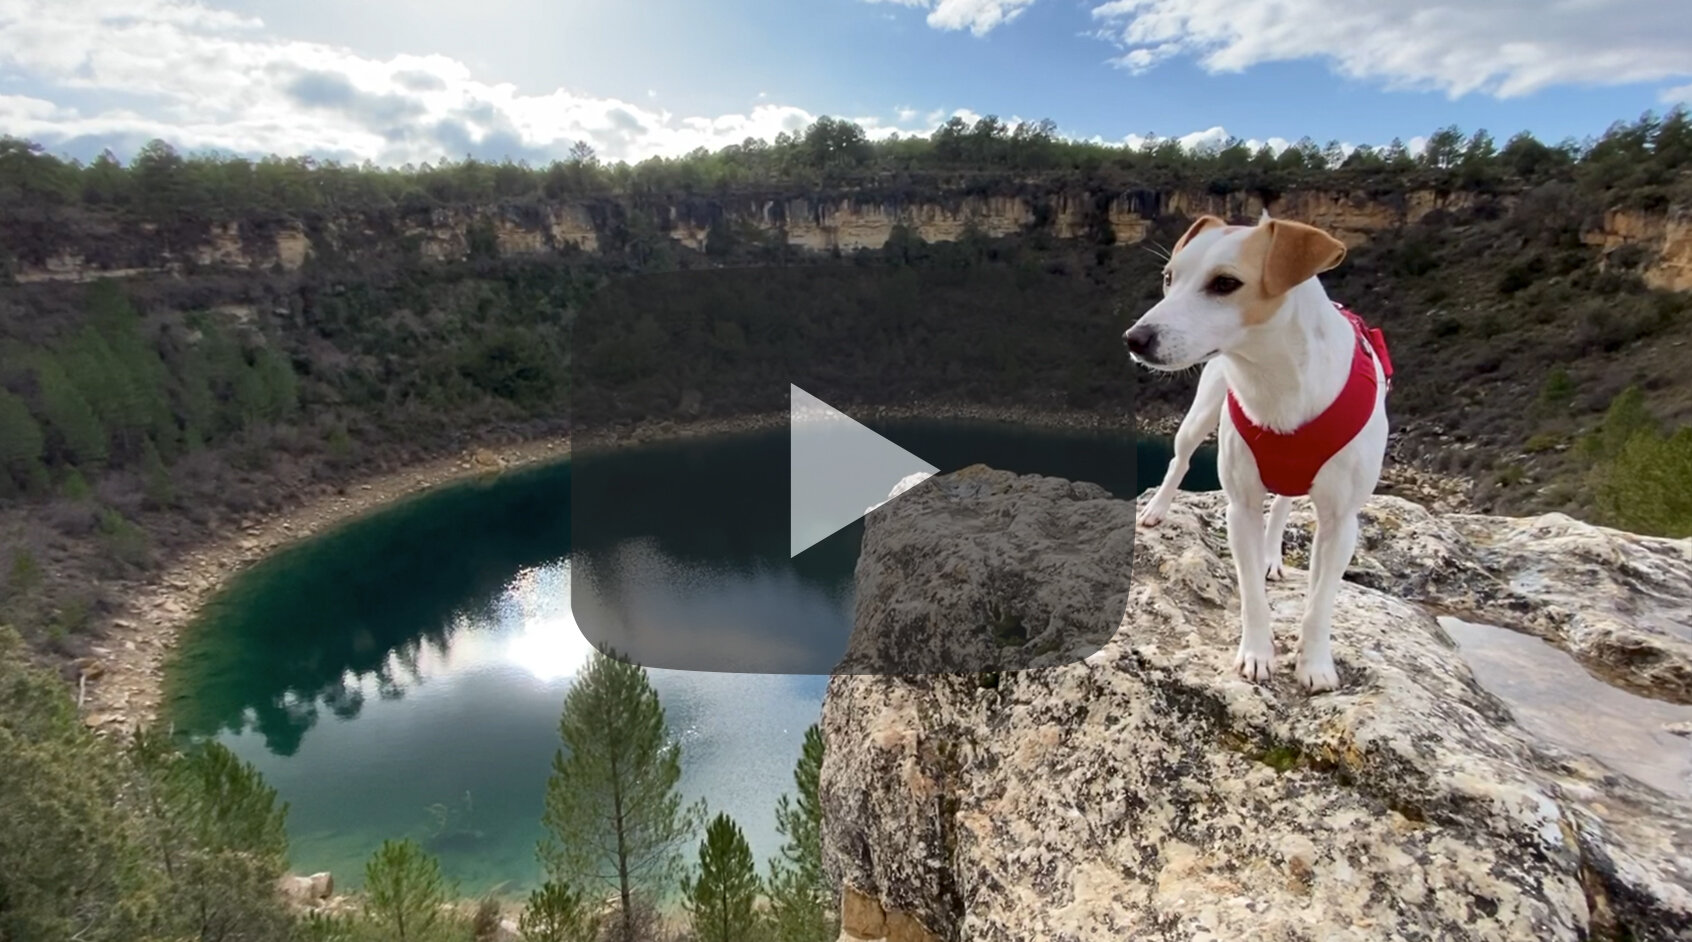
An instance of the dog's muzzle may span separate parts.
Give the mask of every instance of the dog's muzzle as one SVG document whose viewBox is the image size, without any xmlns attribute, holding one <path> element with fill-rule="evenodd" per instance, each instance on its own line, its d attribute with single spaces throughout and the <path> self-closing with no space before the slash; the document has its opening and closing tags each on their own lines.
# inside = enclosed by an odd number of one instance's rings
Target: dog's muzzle
<svg viewBox="0 0 1692 942">
<path fill-rule="evenodd" d="M 1149 360 L 1153 358 L 1158 339 L 1157 328 L 1151 325 L 1141 324 L 1133 327 L 1124 334 L 1123 339 L 1126 349 L 1131 356 L 1140 360 Z"/>
</svg>

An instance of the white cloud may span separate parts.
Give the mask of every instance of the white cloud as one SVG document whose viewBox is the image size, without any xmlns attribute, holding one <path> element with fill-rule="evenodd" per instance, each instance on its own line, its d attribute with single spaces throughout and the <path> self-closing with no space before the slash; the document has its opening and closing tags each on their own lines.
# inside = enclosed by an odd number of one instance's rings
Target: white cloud
<svg viewBox="0 0 1692 942">
<path fill-rule="evenodd" d="M 1176 54 L 1192 55 L 1210 72 L 1236 72 L 1254 65 L 1316 58 L 1328 60 L 1340 75 L 1399 89 L 1440 90 L 1454 98 L 1474 91 L 1508 99 L 1560 84 L 1605 85 L 1659 81 L 1692 75 L 1692 19 L 1683 4 L 1651 0 L 1383 0 L 1281 0 L 1275 3 L 1243 4 L 1233 0 L 1110 0 L 1092 11 L 1125 51 L 1114 62 L 1131 71 L 1143 71 Z"/>
<path fill-rule="evenodd" d="M 1692 84 L 1664 89 L 1659 96 L 1660 101 L 1666 105 L 1672 106 L 1677 105 L 1684 105 L 1692 107 Z"/>
<path fill-rule="evenodd" d="M 1199 150 L 1212 147 L 1219 148 L 1231 137 L 1222 126 L 1215 126 L 1210 128 L 1173 137 L 1183 148 L 1189 150 Z M 1131 149 L 1139 150 L 1154 146 L 1170 139 L 1168 136 L 1152 134 L 1146 135 L 1131 133 L 1122 138 L 1119 143 Z M 1267 145 L 1276 155 L 1292 146 L 1293 142 L 1281 137 L 1273 136 L 1265 140 L 1252 138 L 1242 140 L 1246 147 L 1254 153 Z M 1110 143 L 1100 138 L 1094 137 L 1093 143 Z"/>
<path fill-rule="evenodd" d="M 478 78 L 464 61 L 437 55 L 400 55 L 380 60 L 332 45 L 284 40 L 271 34 L 261 21 L 208 7 L 203 0 L 0 0 L 0 70 L 8 91 L 0 94 L 0 129 L 37 140 L 54 150 L 90 155 L 107 145 L 125 156 L 156 136 L 185 149 L 285 155 L 313 154 L 393 166 L 472 154 L 485 159 L 526 159 L 536 165 L 565 155 L 575 141 L 585 141 L 609 161 L 671 156 L 799 131 L 818 117 L 804 108 L 759 96 L 747 112 L 709 116 L 678 116 L 638 93 L 635 101 L 593 96 L 565 88 L 538 95 Z M 971 126 L 983 116 L 968 108 L 923 110 L 906 104 L 887 116 L 851 116 L 872 139 L 927 134 L 954 114 Z M 1225 129 L 1213 126 L 1178 138 L 1190 148 L 1227 140 Z M 1283 150 L 1290 141 L 1273 137 L 1247 145 Z M 1112 143 L 1143 146 L 1145 137 L 1129 135 Z M 931 0 L 891 0 L 938 11 Z"/>
<path fill-rule="evenodd" d="M 1035 0 L 866 0 L 873 3 L 888 3 L 929 10 L 926 20 L 929 26 L 944 31 L 967 30 L 977 36 L 983 36 L 1000 26 L 1014 22 Z"/>
<path fill-rule="evenodd" d="M 760 101 L 747 113 L 712 116 L 677 116 L 650 101 L 639 103 L 560 89 L 544 94 L 524 94 L 510 84 L 481 81 L 464 62 L 437 55 L 402 55 L 380 60 L 332 45 L 285 40 L 268 33 L 261 21 L 211 8 L 199 0 L 0 0 L 0 71 L 21 94 L 0 95 L 0 122 L 7 132 L 49 145 L 112 146 L 122 154 L 157 136 L 187 150 L 216 149 L 243 153 L 314 154 L 393 165 L 466 155 L 546 161 L 564 155 L 577 140 L 588 141 L 604 159 L 636 161 L 657 155 L 672 156 L 802 129 L 816 116 L 796 106 Z M 854 116 L 872 138 L 930 131 L 933 125 Z M 54 103 L 55 92 L 75 93 L 80 111 Z"/>
<path fill-rule="evenodd" d="M 1158 45 L 1133 48 L 1111 60 L 1112 63 L 1129 71 L 1133 74 L 1140 74 L 1148 71 L 1156 65 L 1180 51 L 1178 44 L 1164 43 Z"/>
<path fill-rule="evenodd" d="M 1555 85 L 1611 85 L 1672 80 L 1692 75 L 1692 19 L 1684 3 L 1667 0 L 1305 0 L 1250 3 L 1229 0 L 1093 0 L 1092 16 L 1104 28 L 1095 33 L 1118 44 L 1123 51 L 1109 62 L 1137 75 L 1177 55 L 1193 56 L 1210 72 L 1235 72 L 1264 63 L 1324 59 L 1343 77 L 1373 82 L 1393 90 L 1439 90 L 1454 98 L 1476 92 L 1504 98 L 1518 97 Z M 927 24 L 942 31 L 967 29 L 980 36 L 1020 16 L 1036 0 L 866 0 L 929 10 Z M 1664 101 L 1692 99 L 1692 85 L 1665 90 Z"/>
</svg>

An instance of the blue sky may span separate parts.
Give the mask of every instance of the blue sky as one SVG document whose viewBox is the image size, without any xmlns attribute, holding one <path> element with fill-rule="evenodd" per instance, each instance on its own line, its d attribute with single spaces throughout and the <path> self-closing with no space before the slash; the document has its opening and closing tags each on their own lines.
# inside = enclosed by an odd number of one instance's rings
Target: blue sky
<svg viewBox="0 0 1692 942">
<path fill-rule="evenodd" d="M 1150 134 L 1200 141 L 1229 134 L 1281 146 L 1300 137 L 1382 145 L 1395 136 L 1412 143 L 1444 124 L 1490 129 L 1500 141 L 1524 128 L 1549 141 L 1600 133 L 1609 124 L 1692 97 L 1692 18 L 1663 0 L 1288 0 L 1252 4 L 1232 0 L 582 0 L 0 0 L 0 129 L 86 160 L 108 145 L 124 156 L 159 136 L 184 149 L 316 155 L 393 164 L 464 155 L 549 161 L 582 139 L 612 160 L 676 154 L 796 129 L 823 114 L 856 119 L 874 135 L 926 133 L 951 114 L 1055 120 L 1064 136 L 1122 143 Z"/>
</svg>

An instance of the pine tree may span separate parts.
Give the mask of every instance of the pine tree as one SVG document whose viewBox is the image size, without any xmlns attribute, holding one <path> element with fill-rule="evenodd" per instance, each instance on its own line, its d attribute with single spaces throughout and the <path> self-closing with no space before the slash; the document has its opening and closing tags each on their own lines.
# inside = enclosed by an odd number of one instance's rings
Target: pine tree
<svg viewBox="0 0 1692 942">
<path fill-rule="evenodd" d="M 683 807 L 678 785 L 681 774 L 680 746 L 669 738 L 664 711 L 643 667 L 596 651 L 565 697 L 559 728 L 563 747 L 556 753 L 547 788 L 543 821 L 550 834 L 540 844 L 537 852 L 552 880 L 593 892 L 601 888 L 616 893 L 621 903 L 618 928 L 625 942 L 629 942 L 636 928 L 637 910 L 665 888 L 674 886 L 681 867 L 680 847 L 697 829 L 703 805 Z"/>
<path fill-rule="evenodd" d="M 36 373 L 40 391 L 41 405 L 49 434 L 49 447 L 70 463 L 95 471 L 103 466 L 109 454 L 105 429 L 91 406 L 71 382 L 58 360 L 48 354 L 37 358 Z"/>
<path fill-rule="evenodd" d="M 125 379 L 129 396 L 143 431 L 150 436 L 167 460 L 177 453 L 179 432 L 169 395 L 171 376 L 158 347 L 142 337 L 140 316 L 114 282 L 98 282 L 90 292 L 89 305 L 90 319 L 111 352 L 116 368 Z"/>
<path fill-rule="evenodd" d="M 131 375 L 105 340 L 93 327 L 86 327 L 59 353 L 67 376 L 90 406 L 118 447 L 120 454 L 132 455 L 149 423 L 149 412 L 140 381 Z"/>
<path fill-rule="evenodd" d="M 1334 169 L 1340 167 L 1344 162 L 1347 156 L 1347 152 L 1339 140 L 1335 139 L 1329 141 L 1321 151 L 1322 163 L 1326 169 Z"/>
<path fill-rule="evenodd" d="M 1383 153 L 1384 160 L 1392 169 L 1403 170 L 1415 166 L 1415 160 L 1401 138 L 1396 137 L 1391 140 Z"/>
<path fill-rule="evenodd" d="M 595 942 L 599 936 L 600 920 L 587 898 L 571 887 L 552 881 L 547 881 L 531 892 L 524 910 L 519 918 L 518 933 L 523 942 Z"/>
<path fill-rule="evenodd" d="M 291 936 L 292 920 L 274 888 L 286 870 L 287 850 L 285 823 L 287 807 L 256 770 L 220 744 L 210 741 L 183 753 L 163 734 L 141 733 L 132 740 L 127 754 L 139 774 L 134 793 L 144 809 L 151 857 L 163 875 L 160 938 L 284 940 Z"/>
<path fill-rule="evenodd" d="M 699 849 L 697 877 L 683 877 L 684 906 L 691 917 L 695 937 L 701 942 L 742 942 L 752 935 L 760 922 L 755 907 L 760 888 L 753 856 L 740 828 L 727 814 L 719 813 L 711 822 Z"/>
<path fill-rule="evenodd" d="M 174 358 L 172 363 L 175 380 L 172 400 L 176 413 L 182 417 L 184 451 L 192 452 L 204 445 L 209 437 L 217 434 L 219 421 L 218 398 L 214 386 L 213 370 L 205 351 L 193 348 L 179 358 Z"/>
<path fill-rule="evenodd" d="M 0 389 L 0 496 L 18 492 L 28 492 L 39 488 L 46 479 L 42 461 L 45 456 L 45 435 L 23 400 L 4 389 Z"/>
<path fill-rule="evenodd" d="M 400 841 L 385 840 L 368 861 L 365 870 L 366 917 L 383 933 L 382 938 L 398 942 L 416 942 L 433 938 L 443 927 L 445 920 L 442 907 L 448 898 L 448 891 L 437 860 L 426 852 L 412 839 Z"/>
<path fill-rule="evenodd" d="M 838 921 L 831 912 L 832 894 L 822 865 L 821 840 L 820 770 L 824 749 L 820 728 L 814 724 L 806 731 L 801 754 L 793 773 L 798 795 L 796 802 L 785 794 L 779 798 L 776 813 L 778 831 L 785 839 L 781 858 L 770 861 L 771 911 L 779 942 L 827 942 L 838 936 Z"/>
<path fill-rule="evenodd" d="M 1667 438 L 1649 429 L 1638 430 L 1603 467 L 1598 480 L 1597 497 L 1599 508 L 1610 525 L 1641 534 L 1679 539 L 1692 536 L 1692 427 L 1683 427 Z"/>
<path fill-rule="evenodd" d="M 297 379 L 290 362 L 285 356 L 269 349 L 263 349 L 256 360 L 255 365 L 265 389 L 265 418 L 271 421 L 280 421 L 293 417 L 298 407 Z"/>
<path fill-rule="evenodd" d="M 272 412 L 270 394 L 263 372 L 259 366 L 243 362 L 233 375 L 233 403 L 238 416 L 237 427 L 244 431 L 255 427 L 268 420 Z"/>
<path fill-rule="evenodd" d="M 1655 435 L 1658 431 L 1658 423 L 1645 404 L 1643 389 L 1637 386 L 1628 386 L 1612 400 L 1598 429 L 1582 443 L 1587 455 L 1601 459 L 1612 459 L 1619 455 L 1628 442 L 1638 433 L 1643 432 Z"/>
</svg>

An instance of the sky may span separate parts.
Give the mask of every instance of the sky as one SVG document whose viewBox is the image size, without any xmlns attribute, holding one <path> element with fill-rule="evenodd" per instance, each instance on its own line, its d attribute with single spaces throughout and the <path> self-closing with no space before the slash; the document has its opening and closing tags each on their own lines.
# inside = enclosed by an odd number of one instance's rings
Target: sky
<svg viewBox="0 0 1692 942">
<path fill-rule="evenodd" d="M 107 147 L 125 160 L 153 137 L 190 152 L 299 155 L 393 166 L 467 156 L 548 163 L 584 140 L 605 160 L 631 162 L 797 131 L 821 115 L 856 120 L 873 136 L 927 134 L 948 117 L 1053 120 L 1064 137 L 1135 145 L 1153 135 L 1197 143 L 1231 136 L 1280 147 L 1299 138 L 1381 146 L 1397 137 L 1414 147 L 1440 126 L 1488 130 L 1501 143 L 1524 129 L 1548 142 L 1599 135 L 1611 124 L 1692 100 L 1692 18 L 1680 0 L 957 0 L 58 0 L 0 0 L 0 133 L 36 140 L 52 152 L 88 161 Z"/>
</svg>

